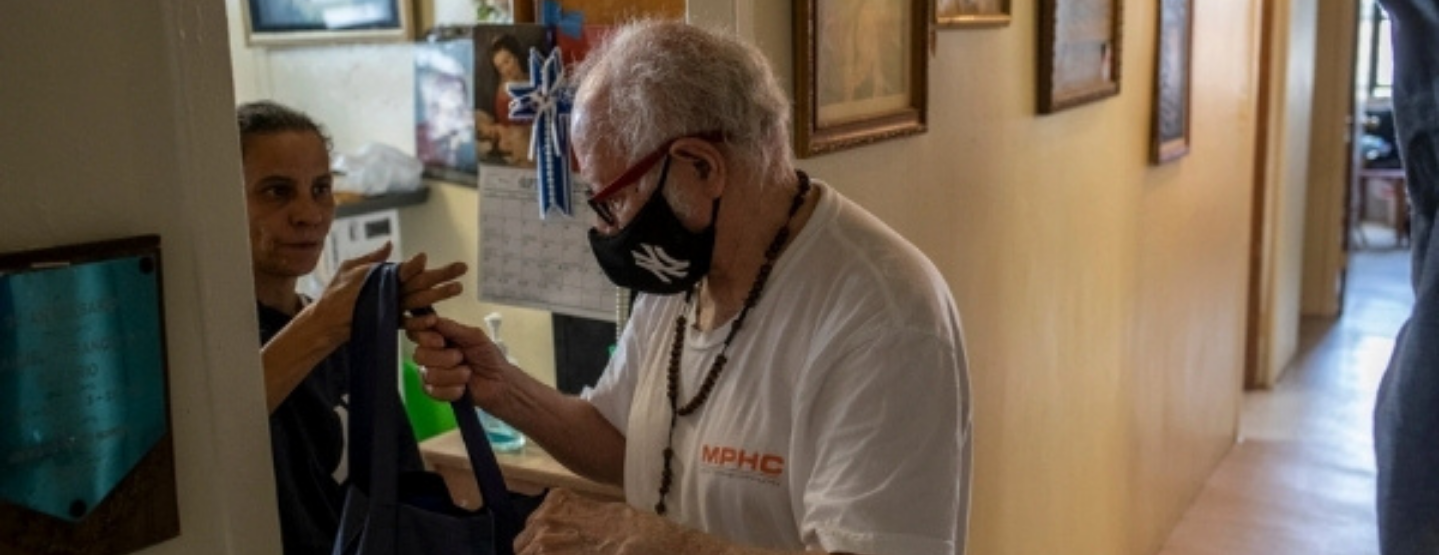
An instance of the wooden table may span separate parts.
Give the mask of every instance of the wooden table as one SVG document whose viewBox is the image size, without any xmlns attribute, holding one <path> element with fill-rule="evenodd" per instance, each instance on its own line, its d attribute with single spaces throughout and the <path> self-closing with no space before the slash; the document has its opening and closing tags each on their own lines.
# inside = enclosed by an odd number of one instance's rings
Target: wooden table
<svg viewBox="0 0 1439 555">
<path fill-rule="evenodd" d="M 622 488 L 592 481 L 572 473 L 536 444 L 530 442 L 519 451 L 512 453 L 496 453 L 496 458 L 507 485 L 511 491 L 534 496 L 547 488 L 560 487 L 606 500 L 623 501 L 624 495 Z M 444 478 L 456 504 L 467 509 L 479 508 L 481 499 L 459 431 L 453 430 L 429 439 L 420 444 L 421 453 L 427 463 Z"/>
<path fill-rule="evenodd" d="M 1357 181 L 1359 186 L 1358 201 L 1352 225 L 1356 225 L 1363 219 L 1366 201 L 1368 197 L 1368 180 L 1388 181 L 1392 189 L 1393 198 L 1392 209 L 1390 217 L 1394 227 L 1396 244 L 1401 246 L 1408 243 L 1409 235 L 1409 210 L 1404 170 L 1400 168 L 1368 168 L 1360 170 Z"/>
</svg>

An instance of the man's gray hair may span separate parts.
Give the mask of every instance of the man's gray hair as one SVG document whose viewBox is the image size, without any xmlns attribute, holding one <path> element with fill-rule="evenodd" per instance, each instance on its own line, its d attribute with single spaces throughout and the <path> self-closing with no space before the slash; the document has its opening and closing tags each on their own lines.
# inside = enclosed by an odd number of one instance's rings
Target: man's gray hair
<svg viewBox="0 0 1439 555">
<path fill-rule="evenodd" d="M 588 55 L 575 74 L 578 85 L 576 104 L 585 108 L 587 132 L 604 140 L 611 153 L 633 161 L 674 138 L 713 131 L 723 132 L 726 152 L 746 172 L 756 172 L 755 177 L 776 177 L 794 170 L 789 136 L 790 104 L 761 51 L 734 36 L 678 22 L 649 20 L 630 23 L 616 29 Z"/>
</svg>

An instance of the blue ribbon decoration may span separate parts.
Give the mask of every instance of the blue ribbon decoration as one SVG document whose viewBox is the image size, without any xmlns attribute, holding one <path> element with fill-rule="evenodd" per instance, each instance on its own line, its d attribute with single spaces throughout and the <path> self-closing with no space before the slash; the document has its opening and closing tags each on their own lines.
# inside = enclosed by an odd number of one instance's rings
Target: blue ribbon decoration
<svg viewBox="0 0 1439 555">
<path fill-rule="evenodd" d="M 544 0 L 540 21 L 542 25 L 559 31 L 572 38 L 581 38 L 583 30 L 583 13 L 578 11 L 566 13 L 562 10 L 560 3 L 556 0 Z"/>
<path fill-rule="evenodd" d="M 506 88 L 512 98 L 509 105 L 510 119 L 534 122 L 529 148 L 529 159 L 536 161 L 540 215 L 544 220 L 554 209 L 569 217 L 574 216 L 571 184 L 569 122 L 572 109 L 573 92 L 568 85 L 560 48 L 554 47 L 547 57 L 534 48 L 530 50 L 530 82 L 507 83 Z"/>
</svg>

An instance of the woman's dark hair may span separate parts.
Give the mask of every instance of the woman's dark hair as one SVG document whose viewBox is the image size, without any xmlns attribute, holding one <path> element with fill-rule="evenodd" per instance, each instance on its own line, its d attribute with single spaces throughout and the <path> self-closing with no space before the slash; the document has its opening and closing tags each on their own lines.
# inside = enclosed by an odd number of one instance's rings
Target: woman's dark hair
<svg viewBox="0 0 1439 555">
<path fill-rule="evenodd" d="M 244 151 L 245 141 L 252 136 L 284 132 L 313 132 L 322 140 L 327 151 L 331 150 L 331 140 L 320 125 L 304 113 L 272 101 L 256 101 L 242 104 L 236 109 L 237 121 L 241 136 L 242 156 Z"/>
<path fill-rule="evenodd" d="M 496 53 L 503 51 L 507 51 L 512 54 L 518 63 L 523 64 L 527 58 L 524 53 L 526 51 L 517 38 L 513 35 L 507 33 L 496 36 L 492 41 L 489 48 L 489 56 L 492 61 Z"/>
</svg>

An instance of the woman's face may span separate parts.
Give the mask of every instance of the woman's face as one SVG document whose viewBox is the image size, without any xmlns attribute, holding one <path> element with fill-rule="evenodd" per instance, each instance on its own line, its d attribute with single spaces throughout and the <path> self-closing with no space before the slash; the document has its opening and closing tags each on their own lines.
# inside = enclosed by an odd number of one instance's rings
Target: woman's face
<svg viewBox="0 0 1439 555">
<path fill-rule="evenodd" d="M 292 280 L 308 274 L 316 267 L 335 212 L 335 205 L 331 190 L 333 178 L 329 166 L 329 154 L 322 138 L 312 131 L 283 131 L 254 135 L 244 138 L 243 166 L 253 268 L 256 281 Z"/>
<path fill-rule="evenodd" d="M 501 82 L 508 82 L 523 81 L 528 80 L 520 65 L 519 60 L 508 50 L 504 49 L 500 49 L 493 55 L 492 62 L 501 78 Z"/>
</svg>

